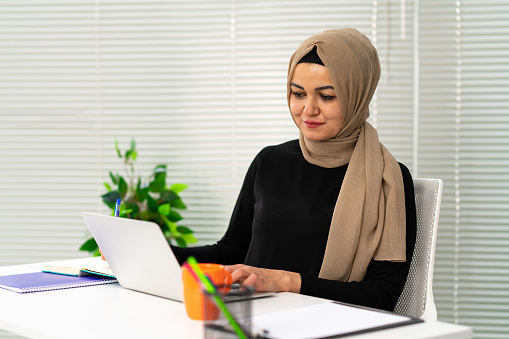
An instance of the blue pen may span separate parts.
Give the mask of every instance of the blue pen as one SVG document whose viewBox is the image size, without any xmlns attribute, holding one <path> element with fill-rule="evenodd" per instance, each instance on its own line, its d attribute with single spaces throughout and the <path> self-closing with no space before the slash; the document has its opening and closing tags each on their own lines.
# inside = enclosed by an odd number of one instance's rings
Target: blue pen
<svg viewBox="0 0 509 339">
<path fill-rule="evenodd" d="M 120 207 L 121 203 L 121 199 L 117 199 L 115 207 L 114 215 L 115 217 L 119 217 Z"/>
</svg>

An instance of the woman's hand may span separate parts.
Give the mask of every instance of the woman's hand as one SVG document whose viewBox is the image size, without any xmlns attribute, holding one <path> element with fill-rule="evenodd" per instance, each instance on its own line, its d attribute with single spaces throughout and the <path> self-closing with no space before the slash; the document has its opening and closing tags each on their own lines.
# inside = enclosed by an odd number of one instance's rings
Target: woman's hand
<svg viewBox="0 0 509 339">
<path fill-rule="evenodd" d="M 246 265 L 239 264 L 228 266 L 226 268 L 232 275 L 233 283 L 240 283 L 244 285 L 252 285 L 256 291 L 265 292 L 265 291 L 276 292 L 289 292 L 300 293 L 301 283 L 301 276 L 297 273 L 288 271 L 278 270 L 259 268 Z"/>
</svg>

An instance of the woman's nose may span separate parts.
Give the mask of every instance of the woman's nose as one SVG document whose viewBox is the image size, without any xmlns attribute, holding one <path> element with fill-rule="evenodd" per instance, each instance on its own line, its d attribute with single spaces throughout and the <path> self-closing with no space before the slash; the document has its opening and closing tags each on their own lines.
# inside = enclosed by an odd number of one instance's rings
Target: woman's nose
<svg viewBox="0 0 509 339">
<path fill-rule="evenodd" d="M 310 116 L 319 114 L 319 109 L 314 99 L 309 97 L 306 102 L 303 112 L 306 115 Z"/>
</svg>

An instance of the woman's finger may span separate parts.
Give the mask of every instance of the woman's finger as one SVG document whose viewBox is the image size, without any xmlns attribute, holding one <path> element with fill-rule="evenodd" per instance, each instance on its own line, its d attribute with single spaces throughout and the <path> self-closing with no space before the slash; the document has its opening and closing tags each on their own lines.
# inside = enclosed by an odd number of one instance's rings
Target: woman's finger
<svg viewBox="0 0 509 339">
<path fill-rule="evenodd" d="M 242 267 L 231 272 L 233 282 L 239 282 L 243 283 L 246 278 L 251 274 L 244 269 Z"/>
<path fill-rule="evenodd" d="M 256 284 L 258 280 L 258 276 L 255 274 L 251 274 L 243 281 L 243 285 L 247 285 L 252 286 L 256 289 L 254 290 L 258 290 L 258 286 Z"/>
</svg>

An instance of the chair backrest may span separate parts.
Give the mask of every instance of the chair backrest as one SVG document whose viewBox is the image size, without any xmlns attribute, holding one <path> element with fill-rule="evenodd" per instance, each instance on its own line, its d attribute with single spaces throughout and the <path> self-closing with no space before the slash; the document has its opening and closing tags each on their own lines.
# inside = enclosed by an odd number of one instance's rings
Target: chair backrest
<svg viewBox="0 0 509 339">
<path fill-rule="evenodd" d="M 400 314 L 420 318 L 424 320 L 437 320 L 437 313 L 434 301 L 432 288 L 434 263 L 438 223 L 443 186 L 442 180 L 438 179 L 413 179 L 415 193 L 417 224 L 417 230 L 415 247 L 408 276 L 402 293 L 393 312 Z"/>
</svg>

